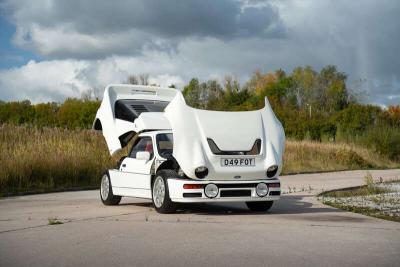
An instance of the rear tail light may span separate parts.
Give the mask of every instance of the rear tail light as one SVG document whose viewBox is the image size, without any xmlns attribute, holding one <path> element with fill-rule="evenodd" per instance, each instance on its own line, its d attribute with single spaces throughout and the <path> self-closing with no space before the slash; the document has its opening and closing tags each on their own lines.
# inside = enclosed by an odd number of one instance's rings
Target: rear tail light
<svg viewBox="0 0 400 267">
<path fill-rule="evenodd" d="M 185 189 L 202 189 L 203 187 L 203 185 L 201 184 L 184 184 L 183 187 Z"/>
</svg>

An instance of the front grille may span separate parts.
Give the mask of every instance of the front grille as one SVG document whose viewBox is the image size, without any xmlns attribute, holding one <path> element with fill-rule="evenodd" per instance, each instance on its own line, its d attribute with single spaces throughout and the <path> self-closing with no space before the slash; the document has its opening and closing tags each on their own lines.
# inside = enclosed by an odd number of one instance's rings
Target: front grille
<svg viewBox="0 0 400 267">
<path fill-rule="evenodd" d="M 220 193 L 220 197 L 242 197 L 251 196 L 251 190 L 222 190 Z"/>
<path fill-rule="evenodd" d="M 280 191 L 270 191 L 269 195 L 272 196 L 277 196 L 278 195 L 279 196 L 280 195 Z"/>
</svg>

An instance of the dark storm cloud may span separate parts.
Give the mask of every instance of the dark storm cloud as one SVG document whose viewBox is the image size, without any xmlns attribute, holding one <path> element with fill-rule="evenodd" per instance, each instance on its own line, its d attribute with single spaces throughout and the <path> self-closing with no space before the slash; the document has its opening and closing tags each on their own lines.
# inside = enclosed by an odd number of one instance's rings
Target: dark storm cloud
<svg viewBox="0 0 400 267">
<path fill-rule="evenodd" d="M 109 1 L 102 1 L 93 6 L 93 1 L 77 1 L 73 3 L 64 1 L 58 3 L 54 8 L 59 17 L 63 17 L 65 22 L 74 24 L 74 28 L 83 33 L 99 33 L 121 31 L 134 28 L 149 32 L 168 38 L 194 36 L 200 36 L 222 38 L 232 38 L 246 36 L 263 36 L 270 26 L 279 22 L 279 16 L 277 10 L 268 5 L 260 7 L 252 7 L 242 8 L 241 1 L 223 0 L 172 0 L 168 1 L 150 0 L 137 0 L 135 1 L 122 1 L 121 5 L 116 4 Z M 73 11 L 77 8 L 80 12 Z"/>
<path fill-rule="evenodd" d="M 284 36 L 285 29 L 277 10 L 267 3 L 261 6 L 244 6 L 244 1 L 228 0 L 173 0 L 165 1 L 153 0 L 91 1 L 87 0 L 51 1 L 15 1 L 4 2 L 3 8 L 17 27 L 15 42 L 21 46 L 35 51 L 39 54 L 54 58 L 99 58 L 114 54 L 138 54 L 142 49 L 147 48 L 163 50 L 170 50 L 175 48 L 177 43 L 183 38 L 198 37 L 209 37 L 226 40 L 248 37 L 259 38 L 279 38 Z M 59 49 L 50 43 L 51 38 L 56 39 L 56 43 L 66 37 L 66 43 L 74 40 L 77 45 L 75 49 L 58 44 Z"/>
</svg>

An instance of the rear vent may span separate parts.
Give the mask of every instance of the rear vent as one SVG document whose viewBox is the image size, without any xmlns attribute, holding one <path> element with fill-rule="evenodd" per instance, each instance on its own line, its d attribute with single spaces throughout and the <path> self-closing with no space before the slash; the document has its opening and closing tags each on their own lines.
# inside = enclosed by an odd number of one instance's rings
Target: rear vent
<svg viewBox="0 0 400 267">
<path fill-rule="evenodd" d="M 134 112 L 138 113 L 136 114 L 139 115 L 143 112 L 148 112 L 148 109 L 143 105 L 134 104 L 130 106 L 136 111 Z"/>
<path fill-rule="evenodd" d="M 220 150 L 216 143 L 211 138 L 207 138 L 207 141 L 211 150 L 213 154 L 218 155 L 259 155 L 261 151 L 261 139 L 256 139 L 250 151 L 226 151 Z"/>
</svg>

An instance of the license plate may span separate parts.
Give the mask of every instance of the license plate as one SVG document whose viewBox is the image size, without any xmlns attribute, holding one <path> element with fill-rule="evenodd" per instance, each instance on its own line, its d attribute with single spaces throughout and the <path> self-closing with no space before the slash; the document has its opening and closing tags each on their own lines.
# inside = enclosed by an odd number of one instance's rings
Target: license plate
<svg viewBox="0 0 400 267">
<path fill-rule="evenodd" d="M 222 158 L 221 161 L 221 166 L 227 166 L 225 167 L 234 166 L 255 166 L 255 158 Z"/>
</svg>

